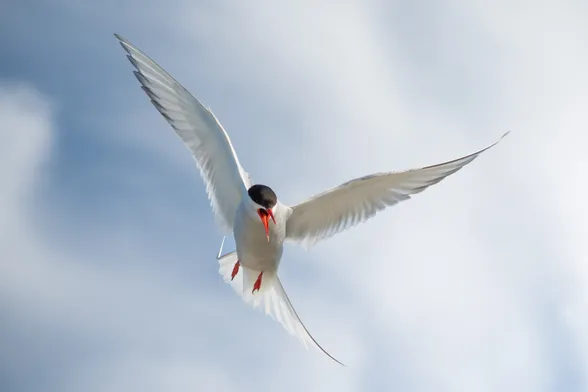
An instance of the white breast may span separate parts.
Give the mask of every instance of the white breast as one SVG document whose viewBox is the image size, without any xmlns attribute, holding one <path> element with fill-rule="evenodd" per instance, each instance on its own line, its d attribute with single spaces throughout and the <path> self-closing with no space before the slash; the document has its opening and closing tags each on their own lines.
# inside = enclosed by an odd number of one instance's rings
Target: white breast
<svg viewBox="0 0 588 392">
<path fill-rule="evenodd" d="M 254 217 L 245 209 L 248 207 L 241 203 L 238 208 L 234 222 L 234 237 L 239 261 L 244 266 L 261 272 L 267 270 L 276 271 L 278 267 L 283 251 L 283 244 L 285 237 L 285 233 L 287 214 L 287 207 L 278 204 L 274 210 L 274 214 L 276 221 L 275 225 L 270 219 L 269 229 L 270 241 L 267 240 L 264 227 L 260 219 Z"/>
</svg>

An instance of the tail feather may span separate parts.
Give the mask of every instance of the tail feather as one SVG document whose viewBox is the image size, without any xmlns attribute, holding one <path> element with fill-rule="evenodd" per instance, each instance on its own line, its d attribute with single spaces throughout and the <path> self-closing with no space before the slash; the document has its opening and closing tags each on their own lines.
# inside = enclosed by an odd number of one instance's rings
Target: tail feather
<svg viewBox="0 0 588 392">
<path fill-rule="evenodd" d="M 299 317 L 288 297 L 279 279 L 276 275 L 273 287 L 273 291 L 274 295 L 272 297 L 274 305 L 273 307 L 275 316 L 270 313 L 276 320 L 280 321 L 289 332 L 300 339 L 307 348 L 306 343 L 311 342 L 325 354 L 340 365 L 345 366 L 345 365 L 330 354 L 318 343 L 310 333 Z M 268 306 L 266 304 L 266 314 L 267 310 Z"/>
<path fill-rule="evenodd" d="M 219 272 L 222 276 L 224 281 L 229 284 L 244 301 L 255 308 L 259 307 L 262 303 L 266 314 L 271 316 L 275 320 L 281 323 L 288 332 L 298 338 L 307 349 L 309 343 L 313 344 L 325 354 L 333 360 L 343 366 L 345 365 L 328 353 L 313 337 L 302 322 L 289 299 L 277 275 L 264 271 L 263 280 L 260 290 L 253 295 L 252 290 L 253 284 L 260 272 L 241 266 L 236 276 L 231 280 L 233 268 L 238 259 L 235 250 L 223 256 L 217 257 L 220 265 Z"/>
</svg>

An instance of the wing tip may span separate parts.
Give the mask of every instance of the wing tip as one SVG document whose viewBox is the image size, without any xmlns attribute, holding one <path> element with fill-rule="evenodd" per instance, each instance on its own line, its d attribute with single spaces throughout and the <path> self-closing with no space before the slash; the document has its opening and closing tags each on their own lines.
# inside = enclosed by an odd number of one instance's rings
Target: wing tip
<svg viewBox="0 0 588 392">
<path fill-rule="evenodd" d="M 115 37 L 123 47 L 126 51 L 126 45 L 130 45 L 130 42 L 125 38 L 119 34 L 117 33 L 113 33 L 113 34 Z"/>
<path fill-rule="evenodd" d="M 134 45 L 129 41 L 128 40 L 117 33 L 113 33 L 115 37 L 116 38 L 123 49 L 127 54 L 127 58 L 131 56 L 131 49 L 129 48 L 134 48 Z"/>
<path fill-rule="evenodd" d="M 511 133 L 511 130 L 510 129 L 504 133 L 494 144 L 489 147 L 487 148 L 489 148 L 499 143 L 503 139 Z"/>
</svg>

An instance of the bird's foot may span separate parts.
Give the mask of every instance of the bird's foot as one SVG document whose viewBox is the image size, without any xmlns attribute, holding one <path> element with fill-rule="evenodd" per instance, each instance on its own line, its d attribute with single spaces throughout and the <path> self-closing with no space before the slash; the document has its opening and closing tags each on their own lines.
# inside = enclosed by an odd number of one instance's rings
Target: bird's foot
<svg viewBox="0 0 588 392">
<path fill-rule="evenodd" d="M 255 282 L 253 287 L 252 294 L 254 294 L 257 289 L 258 292 L 261 287 L 263 271 L 258 275 L 258 276 L 257 280 Z"/>
<path fill-rule="evenodd" d="M 240 263 L 238 260 L 235 264 L 231 274 L 231 282 L 237 274 L 239 270 L 240 264 Z"/>
</svg>

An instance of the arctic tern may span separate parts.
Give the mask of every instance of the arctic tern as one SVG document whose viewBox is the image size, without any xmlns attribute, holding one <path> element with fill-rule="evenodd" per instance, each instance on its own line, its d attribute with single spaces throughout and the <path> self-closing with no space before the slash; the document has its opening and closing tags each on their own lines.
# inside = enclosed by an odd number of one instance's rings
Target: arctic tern
<svg viewBox="0 0 588 392">
<path fill-rule="evenodd" d="M 293 206 L 282 204 L 273 190 L 267 185 L 255 184 L 241 165 L 228 135 L 210 109 L 202 105 L 196 98 L 161 67 L 126 39 L 115 34 L 135 69 L 134 74 L 152 103 L 172 127 L 196 160 L 217 222 L 226 235 L 232 231 L 237 249 L 222 256 L 222 244 L 217 259 L 220 265 L 219 271 L 225 282 L 229 283 L 245 302 L 255 307 L 263 304 L 266 313 L 281 323 L 289 333 L 299 338 L 303 344 L 312 343 L 337 363 L 342 364 L 323 349 L 310 334 L 296 313 L 277 275 L 283 251 L 283 243 L 287 241 L 309 246 L 367 220 L 386 208 L 405 200 L 456 172 L 500 141 L 508 132 L 493 144 L 472 154 L 440 164 L 405 171 L 377 173 L 354 179 Z"/>
</svg>

